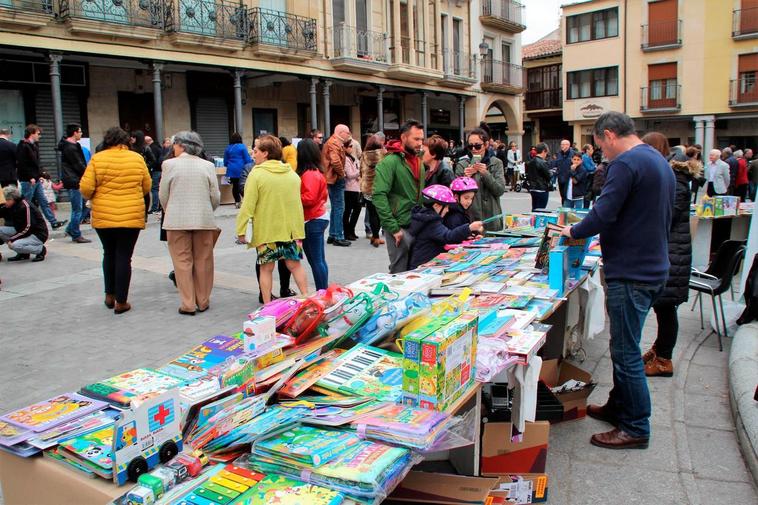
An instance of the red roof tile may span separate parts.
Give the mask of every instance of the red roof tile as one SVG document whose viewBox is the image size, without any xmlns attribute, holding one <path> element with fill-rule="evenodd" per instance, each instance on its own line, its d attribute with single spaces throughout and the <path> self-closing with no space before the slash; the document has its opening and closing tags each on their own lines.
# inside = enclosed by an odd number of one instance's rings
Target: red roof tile
<svg viewBox="0 0 758 505">
<path fill-rule="evenodd" d="M 522 59 L 526 60 L 561 54 L 562 50 L 562 45 L 560 40 L 549 40 L 541 39 L 531 44 L 527 45 L 522 48 Z"/>
</svg>

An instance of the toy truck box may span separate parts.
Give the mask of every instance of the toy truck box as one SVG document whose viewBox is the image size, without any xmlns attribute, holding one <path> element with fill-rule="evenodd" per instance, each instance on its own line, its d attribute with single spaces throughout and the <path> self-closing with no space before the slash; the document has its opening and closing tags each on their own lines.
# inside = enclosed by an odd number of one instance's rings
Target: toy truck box
<svg viewBox="0 0 758 505">
<path fill-rule="evenodd" d="M 423 340 L 419 376 L 419 407 L 442 411 L 461 396 L 475 379 L 476 349 L 478 334 L 478 312 L 471 311 L 463 313 L 456 319 Z"/>
<path fill-rule="evenodd" d="M 119 414 L 115 421 L 113 443 L 113 480 L 120 486 L 128 481 L 137 482 L 139 476 L 147 472 L 159 463 L 165 463 L 178 454 L 182 447 L 180 424 L 179 389 L 171 389 L 161 394 L 149 397 L 143 401 L 133 402 L 131 409 Z"/>
</svg>

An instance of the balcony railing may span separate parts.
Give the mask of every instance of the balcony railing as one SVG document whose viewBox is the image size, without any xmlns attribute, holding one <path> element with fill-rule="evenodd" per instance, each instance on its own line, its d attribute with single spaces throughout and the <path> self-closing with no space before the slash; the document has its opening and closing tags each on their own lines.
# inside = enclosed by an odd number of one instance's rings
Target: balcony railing
<svg viewBox="0 0 758 505">
<path fill-rule="evenodd" d="M 486 59 L 482 61 L 482 71 L 481 84 L 486 85 L 499 86 L 511 88 L 523 88 L 523 69 L 521 66 L 505 62 Z"/>
<path fill-rule="evenodd" d="M 53 0 L 0 0 L 0 8 L 3 8 L 21 11 L 29 11 L 39 13 L 53 14 Z"/>
<path fill-rule="evenodd" d="M 526 110 L 558 109 L 562 108 L 562 88 L 553 89 L 534 91 L 527 91 L 525 98 Z"/>
<path fill-rule="evenodd" d="M 644 112 L 681 110 L 681 105 L 680 99 L 681 95 L 681 85 L 675 84 L 668 84 L 663 86 L 641 87 L 641 93 L 640 110 Z"/>
<path fill-rule="evenodd" d="M 481 9 L 481 17 L 493 19 L 496 23 L 498 21 L 504 24 L 503 28 L 515 31 L 522 31 L 525 27 L 522 21 L 523 17 L 524 5 L 514 0 L 482 0 Z"/>
<path fill-rule="evenodd" d="M 733 10 L 733 22 L 732 37 L 741 38 L 747 38 L 758 37 L 758 8 L 748 8 L 748 9 Z"/>
<path fill-rule="evenodd" d="M 669 48 L 681 46 L 682 42 L 681 35 L 681 20 L 667 20 L 654 22 L 647 25 L 642 25 L 641 49 L 646 50 L 652 50 Z"/>
<path fill-rule="evenodd" d="M 352 58 L 364 60 L 368 62 L 389 63 L 387 45 L 387 38 L 386 34 L 372 31 L 358 30 L 356 27 L 348 26 L 343 23 L 334 28 L 334 58 Z"/>
<path fill-rule="evenodd" d="M 455 51 L 447 50 L 442 53 L 443 61 L 443 71 L 446 76 L 453 76 L 474 79 L 476 78 L 475 58 L 467 53 Z"/>
<path fill-rule="evenodd" d="M 64 19 L 81 19 L 126 25 L 162 29 L 167 18 L 167 9 L 171 6 L 162 0 L 60 0 L 60 16 Z"/>
<path fill-rule="evenodd" d="M 751 77 L 738 79 L 730 81 L 730 94 L 729 105 L 733 107 L 748 106 L 758 106 L 758 80 L 752 75 Z"/>
<path fill-rule="evenodd" d="M 249 30 L 249 18 L 248 9 L 239 3 L 227 2 L 220 0 L 177 0 L 177 11 L 171 10 L 167 12 L 165 27 L 167 31 L 194 34 L 223 39 L 245 40 Z M 137 0 L 141 3 L 147 0 Z M 122 0 L 110 0 L 116 2 Z"/>
<path fill-rule="evenodd" d="M 254 44 L 260 44 L 276 46 L 284 48 L 311 51 L 317 51 L 317 23 L 315 19 L 280 12 L 261 8 L 251 8 L 249 12 L 249 43 Z"/>
</svg>

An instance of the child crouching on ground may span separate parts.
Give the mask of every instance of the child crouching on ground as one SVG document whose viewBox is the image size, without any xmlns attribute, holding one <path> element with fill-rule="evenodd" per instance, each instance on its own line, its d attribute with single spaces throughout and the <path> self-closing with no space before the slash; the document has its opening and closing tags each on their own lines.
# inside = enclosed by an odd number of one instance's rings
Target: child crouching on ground
<svg viewBox="0 0 758 505">
<path fill-rule="evenodd" d="M 425 202 L 424 206 L 417 206 L 412 211 L 411 223 L 408 231 L 414 239 L 409 265 L 409 269 L 413 269 L 424 263 L 429 261 L 444 251 L 444 245 L 460 243 L 473 234 L 483 232 L 483 225 L 481 221 L 466 223 L 451 229 L 444 225 L 442 220 L 451 205 L 457 203 L 452 192 L 448 187 L 440 185 L 431 185 L 422 191 Z"/>
<path fill-rule="evenodd" d="M 452 181 L 450 188 L 454 196 L 456 203 L 450 205 L 447 213 L 443 218 L 443 224 L 450 229 L 453 229 L 464 224 L 471 224 L 471 219 L 468 210 L 471 206 L 478 190 L 478 186 L 475 180 L 469 177 L 458 177 Z"/>
</svg>

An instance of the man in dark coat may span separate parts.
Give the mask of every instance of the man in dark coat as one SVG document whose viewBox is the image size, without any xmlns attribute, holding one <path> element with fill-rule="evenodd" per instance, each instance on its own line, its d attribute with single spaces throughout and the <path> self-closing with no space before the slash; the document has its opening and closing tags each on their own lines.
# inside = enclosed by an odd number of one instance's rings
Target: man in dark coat
<svg viewBox="0 0 758 505">
<path fill-rule="evenodd" d="M 58 221 L 50 208 L 42 185 L 38 182 L 42 171 L 39 153 L 39 141 L 42 131 L 36 124 L 30 124 L 25 128 L 24 137 L 17 145 L 16 158 L 17 169 L 21 192 L 27 202 L 36 204 L 50 223 L 54 230 L 64 225 L 67 221 Z"/>
<path fill-rule="evenodd" d="M 10 131 L 4 128 L 0 130 L 0 187 L 4 187 L 10 185 L 18 185 L 16 165 L 16 145 L 9 140 Z"/>
<path fill-rule="evenodd" d="M 529 189 L 532 201 L 532 212 L 536 209 L 543 209 L 547 207 L 549 194 L 551 183 L 551 173 L 546 159 L 549 153 L 548 146 L 544 143 L 540 143 L 535 146 L 536 154 L 526 165 L 526 175 L 529 185 Z"/>
<path fill-rule="evenodd" d="M 723 150 L 724 161 L 729 165 L 730 182 L 727 194 L 733 195 L 736 187 L 735 183 L 737 175 L 739 171 L 739 163 L 736 157 L 735 157 L 731 148 L 728 147 Z"/>
<path fill-rule="evenodd" d="M 690 183 L 700 177 L 702 167 L 696 159 L 690 159 L 681 150 L 676 149 L 670 161 L 676 180 L 676 188 L 673 212 L 668 244 L 668 254 L 670 265 L 669 274 L 663 292 L 659 296 L 653 306 L 657 318 L 658 326 L 657 338 L 651 349 L 643 355 L 646 376 L 672 377 L 673 373 L 672 354 L 677 339 L 678 329 L 677 309 L 680 304 L 686 303 L 688 299 L 692 254 L 690 227 Z"/>
<path fill-rule="evenodd" d="M 3 190 L 4 203 L 0 207 L 0 218 L 5 219 L 5 225 L 0 227 L 0 243 L 6 243 L 11 250 L 17 253 L 15 257 L 9 258 L 9 263 L 29 259 L 31 254 L 35 254 L 34 262 L 44 261 L 47 251 L 44 244 L 48 238 L 48 229 L 41 214 L 35 207 L 25 200 L 16 186 L 6 186 Z"/>
<path fill-rule="evenodd" d="M 86 168 L 85 157 L 79 141 L 82 136 L 82 130 L 80 124 L 68 124 L 66 128 L 65 137 L 61 139 L 58 145 L 58 149 L 61 153 L 62 180 L 64 189 L 68 189 L 71 206 L 71 213 L 69 223 L 65 232 L 71 237 L 73 243 L 88 243 L 92 241 L 83 237 L 79 228 L 83 213 L 83 200 L 79 188 L 79 183 Z"/>
<path fill-rule="evenodd" d="M 553 163 L 553 168 L 555 169 L 562 205 L 565 205 L 566 196 L 570 174 L 572 157 L 575 151 L 571 147 L 569 140 L 563 139 L 560 144 L 561 149 L 557 154 L 557 158 Z"/>
</svg>

